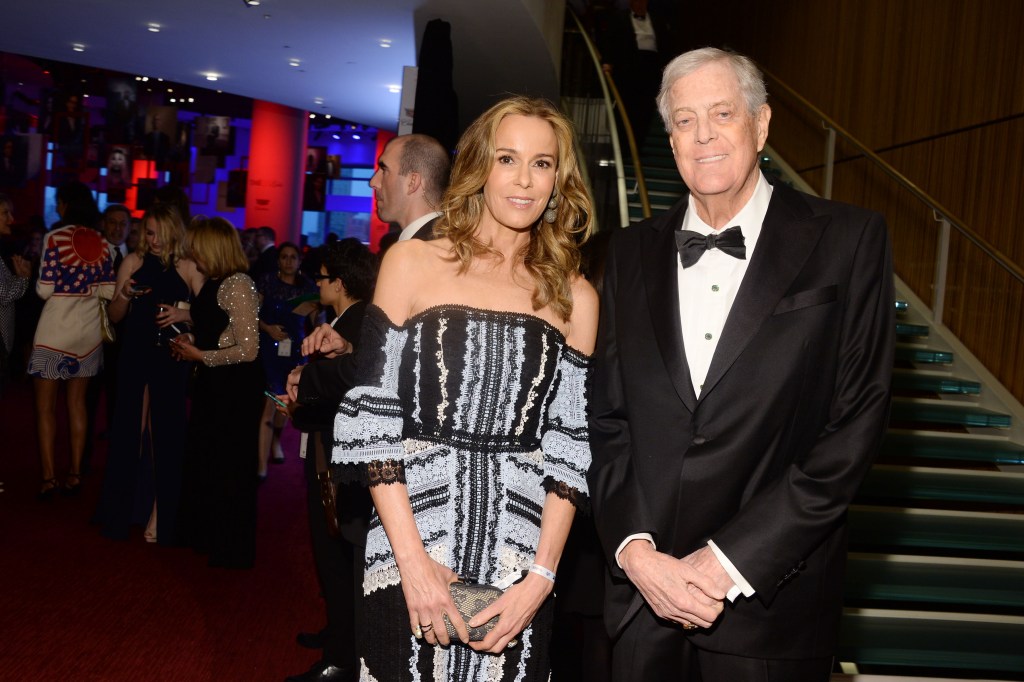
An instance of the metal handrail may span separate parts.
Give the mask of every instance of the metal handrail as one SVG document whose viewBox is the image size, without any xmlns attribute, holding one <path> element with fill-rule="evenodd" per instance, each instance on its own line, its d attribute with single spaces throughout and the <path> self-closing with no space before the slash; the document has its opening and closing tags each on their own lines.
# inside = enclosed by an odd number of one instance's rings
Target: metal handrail
<svg viewBox="0 0 1024 682">
<path fill-rule="evenodd" d="M 779 86 L 791 97 L 821 120 L 826 129 L 842 137 L 899 184 L 932 209 L 938 221 L 949 224 L 981 250 L 1017 280 L 1024 283 L 1024 270 L 978 233 L 963 223 L 941 204 L 862 143 L 814 105 L 781 80 L 762 67 L 765 76 Z M 834 161 L 834 137 L 830 135 L 831 142 L 827 151 L 826 170 L 826 198 L 830 198 L 832 162 Z"/>
<path fill-rule="evenodd" d="M 637 183 L 637 190 L 640 195 L 643 217 L 650 217 L 651 211 L 647 189 L 631 124 L 625 112 L 625 108 L 618 90 L 611 76 L 604 71 L 599 53 L 577 13 L 569 6 L 567 10 L 572 17 L 592 59 L 602 89 L 613 153 L 618 187 L 621 227 L 629 225 L 628 205 L 623 164 L 614 112 L 616 106 L 623 120 L 627 141 L 634 165 Z"/>
</svg>

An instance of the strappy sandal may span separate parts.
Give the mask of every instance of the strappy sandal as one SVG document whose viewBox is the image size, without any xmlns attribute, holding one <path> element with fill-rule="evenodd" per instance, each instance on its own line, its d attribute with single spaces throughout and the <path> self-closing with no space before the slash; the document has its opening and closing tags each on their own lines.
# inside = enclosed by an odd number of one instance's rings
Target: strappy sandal
<svg viewBox="0 0 1024 682">
<path fill-rule="evenodd" d="M 73 496 L 79 494 L 81 487 L 81 474 L 72 472 L 70 472 L 66 475 L 64 483 L 60 491 L 63 496 Z"/>
<path fill-rule="evenodd" d="M 37 500 L 42 501 L 46 501 L 53 498 L 59 487 L 59 482 L 57 478 L 51 478 L 49 479 L 43 479 L 40 490 L 37 494 Z"/>
</svg>

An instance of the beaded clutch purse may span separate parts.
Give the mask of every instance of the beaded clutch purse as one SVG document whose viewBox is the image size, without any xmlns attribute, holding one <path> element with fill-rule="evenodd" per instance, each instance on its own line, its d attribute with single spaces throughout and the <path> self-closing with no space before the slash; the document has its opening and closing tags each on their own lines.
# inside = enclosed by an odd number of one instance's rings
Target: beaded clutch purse
<svg viewBox="0 0 1024 682">
<path fill-rule="evenodd" d="M 460 582 L 453 582 L 449 587 L 454 602 L 461 616 L 468 623 L 473 616 L 491 604 L 503 595 L 503 590 L 491 585 Z M 468 627 L 470 641 L 482 641 L 498 621 L 498 615 L 478 627 Z M 459 642 L 459 636 L 449 618 L 445 614 L 444 619 L 449 639 L 453 642 Z"/>
</svg>

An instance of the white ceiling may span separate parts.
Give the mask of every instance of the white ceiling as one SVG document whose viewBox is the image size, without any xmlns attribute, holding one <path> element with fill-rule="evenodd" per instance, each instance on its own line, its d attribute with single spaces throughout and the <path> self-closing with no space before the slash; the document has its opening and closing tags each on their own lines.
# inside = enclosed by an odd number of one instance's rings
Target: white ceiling
<svg viewBox="0 0 1024 682">
<path fill-rule="evenodd" d="M 416 64 L 418 42 L 429 19 L 442 18 L 452 25 L 455 88 L 459 97 L 461 126 L 503 92 L 522 92 L 555 98 L 564 0 L 262 0 L 259 7 L 247 7 L 243 0 L 12 0 L 4 3 L 0 25 L 0 51 L 121 71 L 271 101 L 385 129 L 396 129 L 400 97 L 388 87 L 401 84 L 403 67 Z M 210 71 L 221 76 L 216 83 L 205 80 Z M 148 31 L 149 23 L 159 24 L 159 34 Z M 85 47 L 81 53 L 71 49 L 75 42 Z M 289 66 L 290 59 L 299 59 L 300 67 Z"/>
</svg>

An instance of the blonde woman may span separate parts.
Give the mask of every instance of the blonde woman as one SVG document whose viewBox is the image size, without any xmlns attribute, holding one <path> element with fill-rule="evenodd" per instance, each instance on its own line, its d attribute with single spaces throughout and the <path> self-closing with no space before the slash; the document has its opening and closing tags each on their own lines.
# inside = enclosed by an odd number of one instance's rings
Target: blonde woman
<svg viewBox="0 0 1024 682">
<path fill-rule="evenodd" d="M 173 340 L 173 352 L 178 359 L 197 363 L 187 437 L 183 503 L 181 525 L 187 543 L 208 555 L 211 567 L 250 568 L 254 562 L 256 519 L 256 480 L 258 424 L 264 401 L 264 371 L 258 360 L 258 296 L 251 278 L 246 274 L 249 264 L 243 252 L 237 230 L 225 219 L 199 217 L 193 220 L 188 231 L 188 253 L 207 280 L 191 305 L 192 331 Z"/>
<path fill-rule="evenodd" d="M 146 497 L 146 503 L 140 506 L 151 509 L 144 533 L 145 541 L 170 544 L 174 539 L 180 496 L 186 414 L 186 393 L 189 367 L 172 358 L 168 341 L 187 329 L 190 318 L 187 304 L 205 281 L 193 261 L 184 255 L 185 228 L 177 209 L 167 204 L 156 204 L 143 217 L 143 238 L 138 251 L 127 254 L 118 270 L 115 295 L 107 308 L 111 321 L 116 323 L 122 346 L 118 358 L 117 399 L 102 493 L 96 517 L 106 537 L 127 540 L 137 497 Z M 136 493 L 140 463 L 153 482 Z"/>
<path fill-rule="evenodd" d="M 342 474 L 361 477 L 369 486 L 375 507 L 366 548 L 361 656 L 364 680 L 547 680 L 555 574 L 576 507 L 586 502 L 588 462 L 585 387 L 597 326 L 597 299 L 594 290 L 579 274 L 579 243 L 590 232 L 592 208 L 575 159 L 571 124 L 547 101 L 516 97 L 497 103 L 472 124 L 461 138 L 435 241 L 412 240 L 394 245 L 383 262 L 373 303 L 368 309 L 357 362 L 359 379 L 338 409 L 333 457 Z M 466 623 L 459 615 L 448 588 L 456 578 L 505 587 L 504 595 Z M 480 641 L 470 641 L 468 629 L 495 618 L 498 624 Z M 446 631 L 445 617 L 456 626 L 455 643 Z"/>
</svg>

